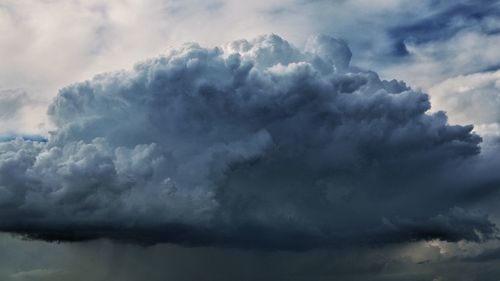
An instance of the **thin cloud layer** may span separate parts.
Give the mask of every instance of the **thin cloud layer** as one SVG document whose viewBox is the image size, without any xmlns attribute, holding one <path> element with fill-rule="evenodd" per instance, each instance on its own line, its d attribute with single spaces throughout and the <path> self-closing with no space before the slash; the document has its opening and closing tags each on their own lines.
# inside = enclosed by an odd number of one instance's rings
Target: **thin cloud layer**
<svg viewBox="0 0 500 281">
<path fill-rule="evenodd" d="M 43 127 L 41 120 L 33 118 L 41 111 L 46 111 L 46 106 L 41 109 L 42 107 L 38 101 L 23 91 L 18 89 L 0 89 L 0 141 L 3 141 L 7 134 L 7 138 L 16 135 L 24 135 L 18 131 L 20 127 L 30 130 L 33 126 L 39 129 Z"/>
<path fill-rule="evenodd" d="M 28 98 L 26 94 L 22 92 L 10 90 L 2 90 L 0 93 L 0 120 L 8 120 L 13 118 L 19 111 L 22 106 L 26 103 Z"/>
<path fill-rule="evenodd" d="M 144 243 L 167 242 L 253 247 L 301 248 L 339 244 L 346 241 L 375 242 L 432 239 L 481 241 L 495 235 L 496 227 L 486 216 L 461 208 L 463 196 L 476 188 L 475 183 L 457 184 L 454 174 L 457 170 L 476 162 L 481 138 L 472 133 L 473 126 L 449 125 L 444 112 L 426 113 L 430 108 L 428 95 L 411 89 L 403 82 L 381 80 L 376 73 L 349 66 L 351 53 L 344 41 L 318 35 L 309 40 L 303 52 L 276 35 L 266 35 L 250 40 L 233 41 L 223 47 L 205 48 L 193 43 L 171 50 L 165 55 L 136 64 L 133 70 L 100 74 L 88 81 L 74 84 L 62 89 L 49 108 L 49 115 L 57 128 L 45 144 L 20 139 L 0 144 L 0 229 L 44 239 L 73 240 L 103 237 L 131 240 Z"/>
<path fill-rule="evenodd" d="M 451 38 L 461 32 L 466 31 L 476 31 L 481 33 L 493 35 L 499 31 L 498 22 L 500 18 L 499 14 L 500 6 L 496 0 L 484 0 L 479 6 L 476 1 L 466 0 L 459 1 L 426 1 L 427 12 L 413 19 L 408 23 L 403 23 L 388 30 L 392 38 L 396 41 L 396 45 L 404 47 L 404 43 L 412 43 L 417 44 L 435 41 L 443 41 Z M 408 55 L 407 50 L 401 50 L 400 55 Z"/>
</svg>

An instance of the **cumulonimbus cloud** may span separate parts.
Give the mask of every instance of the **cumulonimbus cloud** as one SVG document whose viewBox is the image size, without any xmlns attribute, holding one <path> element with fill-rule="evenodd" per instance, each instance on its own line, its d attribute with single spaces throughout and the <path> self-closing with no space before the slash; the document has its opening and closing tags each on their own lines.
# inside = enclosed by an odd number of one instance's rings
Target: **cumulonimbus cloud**
<svg viewBox="0 0 500 281">
<path fill-rule="evenodd" d="M 443 111 L 429 115 L 430 104 L 427 94 L 410 89 L 404 82 L 381 80 L 376 73 L 349 66 L 351 53 L 345 42 L 326 36 L 312 36 L 303 52 L 276 35 L 266 35 L 254 39 L 235 41 L 218 48 L 204 48 L 196 44 L 186 44 L 161 56 L 136 64 L 133 70 L 101 74 L 88 81 L 74 84 L 62 89 L 49 108 L 49 114 L 57 129 L 51 133 L 47 144 L 19 139 L 0 144 L 0 228 L 4 231 L 20 232 L 43 239 L 81 239 L 106 237 L 144 242 L 176 242 L 192 244 L 219 244 L 243 247 L 307 247 L 333 245 L 346 241 L 374 241 L 440 238 L 455 241 L 463 239 L 476 241 L 493 236 L 497 228 L 486 216 L 468 213 L 456 205 L 473 186 L 456 184 L 453 173 L 478 154 L 481 138 L 471 132 L 472 126 L 450 126 Z"/>
</svg>

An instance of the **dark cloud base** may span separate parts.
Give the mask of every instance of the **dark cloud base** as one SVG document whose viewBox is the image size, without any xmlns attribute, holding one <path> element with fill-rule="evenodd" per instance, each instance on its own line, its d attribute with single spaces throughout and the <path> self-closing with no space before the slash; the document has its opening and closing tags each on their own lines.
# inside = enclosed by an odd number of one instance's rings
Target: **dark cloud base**
<svg viewBox="0 0 500 281">
<path fill-rule="evenodd" d="M 160 226 L 146 227 L 130 227 L 102 225 L 60 225 L 56 226 L 42 225 L 16 225 L 11 227 L 5 226 L 3 231 L 17 234 L 28 239 L 42 240 L 54 242 L 79 242 L 100 239 L 109 239 L 119 242 L 149 246 L 161 243 L 174 243 L 190 247 L 197 246 L 212 246 L 228 248 L 254 249 L 265 250 L 286 250 L 299 251 L 317 248 L 331 248 L 340 249 L 355 246 L 381 247 L 385 245 L 415 241 L 439 239 L 450 242 L 458 242 L 464 240 L 474 242 L 481 242 L 496 235 L 497 227 L 484 216 L 476 216 L 466 213 L 461 209 L 455 209 L 445 215 L 440 215 L 425 221 L 409 220 L 386 222 L 391 225 L 374 230 L 368 230 L 364 233 L 325 233 L 321 236 L 312 234 L 300 229 L 293 230 L 276 228 L 271 229 L 256 225 L 243 225 L 238 227 L 223 225 L 202 228 L 194 226 L 179 224 L 165 224 Z"/>
</svg>

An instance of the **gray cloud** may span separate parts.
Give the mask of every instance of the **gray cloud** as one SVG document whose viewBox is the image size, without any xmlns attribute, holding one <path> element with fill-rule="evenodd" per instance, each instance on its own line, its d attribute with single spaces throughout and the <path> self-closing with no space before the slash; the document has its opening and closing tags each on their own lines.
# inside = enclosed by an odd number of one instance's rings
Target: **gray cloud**
<svg viewBox="0 0 500 281">
<path fill-rule="evenodd" d="M 34 127 L 38 128 L 40 131 L 44 126 L 43 121 L 37 118 L 36 115 L 39 111 L 46 111 L 47 105 L 42 105 L 34 98 L 27 93 L 19 89 L 0 89 L 0 142 L 14 137 L 18 135 L 24 135 L 28 137 L 35 137 L 34 134 L 27 134 L 22 132 L 25 130 L 20 130 L 21 127 L 30 130 Z"/>
<path fill-rule="evenodd" d="M 480 240 L 492 237 L 497 229 L 487 218 L 456 207 L 460 197 L 475 188 L 474 182 L 456 185 L 454 173 L 457 167 L 476 164 L 481 138 L 471 132 L 472 126 L 448 125 L 444 112 L 429 114 L 430 104 L 427 94 L 410 89 L 404 82 L 381 80 L 376 73 L 349 67 L 351 52 L 343 41 L 323 36 L 312 37 L 303 52 L 276 35 L 266 35 L 250 41 L 242 40 L 231 42 L 223 47 L 205 48 L 193 43 L 171 50 L 165 55 L 136 64 L 133 70 L 101 74 L 88 81 L 74 84 L 62 89 L 49 108 L 49 115 L 57 128 L 44 144 L 20 139 L 0 144 L 0 219 L 3 231 L 21 232 L 36 238 L 74 240 L 106 237 L 144 242 L 175 242 L 191 244 L 218 244 L 241 247 L 303 248 L 338 244 L 347 241 L 382 242 L 389 234 L 395 242 L 410 239 Z"/>
<path fill-rule="evenodd" d="M 446 40 L 465 30 L 473 30 L 488 34 L 494 34 L 499 32 L 498 25 L 500 7 L 496 0 L 483 0 L 479 6 L 475 1 L 466 0 L 464 1 L 427 1 L 428 8 L 431 12 L 421 15 L 409 23 L 401 24 L 389 29 L 392 38 L 404 47 L 405 41 L 418 44 L 433 41 L 441 41 Z M 402 52 L 407 55 L 407 49 Z"/>
<path fill-rule="evenodd" d="M 19 91 L 9 90 L 0 90 L 0 120 L 5 120 L 13 118 L 17 114 L 23 105 L 24 106 L 28 101 L 28 96 L 24 93 Z"/>
<path fill-rule="evenodd" d="M 500 41 L 500 7 L 498 1 L 484 0 L 479 5 L 477 1 L 463 0 L 459 1 L 425 1 L 419 2 L 421 7 L 410 7 L 396 13 L 404 18 L 384 26 L 388 36 L 387 41 L 392 43 L 392 54 L 383 58 L 390 63 L 383 64 L 383 74 L 392 77 L 397 77 L 415 85 L 428 89 L 430 96 L 434 95 L 430 88 L 452 77 L 482 72 L 488 70 L 497 70 L 500 58 L 494 48 Z"/>
</svg>

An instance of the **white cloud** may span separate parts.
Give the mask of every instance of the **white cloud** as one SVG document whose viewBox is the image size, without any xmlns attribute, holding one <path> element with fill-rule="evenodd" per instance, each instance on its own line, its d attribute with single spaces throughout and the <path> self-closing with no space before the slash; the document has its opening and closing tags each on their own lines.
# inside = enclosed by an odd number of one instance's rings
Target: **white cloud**
<svg viewBox="0 0 500 281">
<path fill-rule="evenodd" d="M 449 113 L 450 122 L 460 124 L 474 124 L 477 131 L 484 136 L 498 136 L 500 132 L 498 129 L 500 125 L 500 71 L 494 72 L 486 72 L 454 77 L 446 80 L 430 88 L 431 100 L 435 109 L 444 110 Z"/>
</svg>

